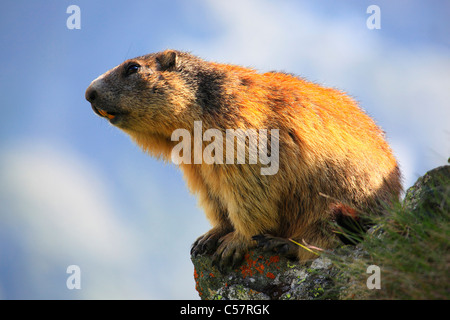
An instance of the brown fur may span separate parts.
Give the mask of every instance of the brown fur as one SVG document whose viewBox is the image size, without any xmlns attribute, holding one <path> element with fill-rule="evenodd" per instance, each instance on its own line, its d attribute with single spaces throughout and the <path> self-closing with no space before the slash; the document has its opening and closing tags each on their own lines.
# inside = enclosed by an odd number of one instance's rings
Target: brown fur
<svg viewBox="0 0 450 320">
<path fill-rule="evenodd" d="M 172 149 L 179 141 L 171 141 L 172 131 L 181 128 L 187 129 L 193 137 L 193 122 L 202 120 L 203 130 L 214 128 L 223 132 L 227 129 L 279 129 L 279 172 L 274 175 L 260 175 L 261 164 L 180 164 L 190 190 L 197 195 L 213 228 L 194 243 L 193 254 L 215 253 L 215 260 L 219 266 L 236 265 L 247 250 L 256 244 L 252 236 L 265 235 L 260 244 L 268 248 L 293 253 L 302 261 L 311 258 L 311 253 L 299 247 L 287 246 L 289 238 L 325 249 L 333 245 L 334 237 L 330 235 L 330 222 L 339 214 L 369 212 L 398 198 L 401 188 L 399 168 L 382 132 L 370 117 L 365 114 L 351 98 L 337 90 L 323 87 L 291 75 L 277 72 L 259 73 L 254 70 L 238 66 L 208 62 L 187 53 L 169 50 L 125 61 L 92 82 L 86 92 L 86 97 L 96 112 L 130 135 L 135 142 L 152 155 L 170 161 Z M 341 203 L 356 210 L 341 210 Z"/>
</svg>

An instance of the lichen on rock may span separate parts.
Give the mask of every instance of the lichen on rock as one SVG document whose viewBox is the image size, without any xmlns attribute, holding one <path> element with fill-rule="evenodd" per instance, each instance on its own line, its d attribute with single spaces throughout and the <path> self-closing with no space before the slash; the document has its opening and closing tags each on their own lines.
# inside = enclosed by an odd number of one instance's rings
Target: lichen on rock
<svg viewBox="0 0 450 320">
<path fill-rule="evenodd" d="M 415 184 L 407 190 L 403 204 L 403 207 L 414 214 L 420 214 L 424 212 L 431 214 L 436 211 L 450 211 L 448 200 L 450 192 L 450 165 L 445 165 L 429 171 L 417 180 Z"/>
<path fill-rule="evenodd" d="M 222 273 L 212 265 L 212 257 L 207 255 L 191 257 L 194 267 L 194 274 L 197 290 L 201 299 L 208 300 L 258 300 L 275 299 L 279 300 L 300 299 L 367 299 L 371 297 L 369 291 L 351 273 L 357 271 L 359 275 L 366 274 L 365 269 L 371 260 L 371 253 L 366 251 L 368 247 L 363 242 L 355 246 L 345 246 L 322 253 L 317 259 L 302 263 L 290 260 L 284 257 L 268 253 L 256 248 L 245 255 L 245 260 L 239 268 Z M 450 210 L 450 166 L 446 165 L 431 170 L 421 177 L 417 181 L 406 193 L 400 212 L 409 218 L 405 223 L 420 224 L 421 228 L 431 228 L 429 233 L 436 232 L 433 228 L 433 217 L 442 218 L 439 223 L 447 223 Z M 386 223 L 391 223 L 392 217 L 387 216 L 384 223 L 377 224 L 368 230 L 368 237 L 373 239 L 377 238 L 383 248 L 387 245 L 385 231 Z M 416 250 L 406 246 L 396 250 Z M 427 225 L 421 223 L 425 218 L 429 219 Z M 419 277 L 431 276 L 420 273 Z M 448 246 L 448 239 L 442 245 Z"/>
<path fill-rule="evenodd" d="M 332 266 L 331 261 L 324 257 L 320 257 L 303 265 L 277 255 L 270 255 L 255 248 L 246 255 L 244 263 L 238 268 L 222 274 L 217 268 L 211 265 L 211 256 L 205 256 L 191 257 L 195 269 L 194 274 L 197 290 L 201 299 L 207 300 L 222 299 L 233 300 L 238 299 L 242 300 L 291 299 L 315 299 L 323 295 L 328 288 L 332 287 L 332 280 L 337 272 Z"/>
</svg>

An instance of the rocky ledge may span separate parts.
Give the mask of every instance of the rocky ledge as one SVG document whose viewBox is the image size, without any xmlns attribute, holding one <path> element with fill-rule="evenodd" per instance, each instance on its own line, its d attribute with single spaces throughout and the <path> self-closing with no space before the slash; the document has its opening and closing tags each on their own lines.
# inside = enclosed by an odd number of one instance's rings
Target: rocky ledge
<svg viewBox="0 0 450 320">
<path fill-rule="evenodd" d="M 197 290 L 201 299 L 210 300 L 216 299 L 233 300 L 237 299 L 252 300 L 279 299 L 339 299 L 344 296 L 341 290 L 346 290 L 335 285 L 340 275 L 339 268 L 333 264 L 326 254 L 322 254 L 316 259 L 303 264 L 298 263 L 277 255 L 270 255 L 255 248 L 246 255 L 244 263 L 238 268 L 223 274 L 211 264 L 211 257 L 206 255 L 191 258 L 194 265 L 194 276 Z M 450 185 L 450 166 L 446 165 L 429 171 L 422 177 L 407 191 L 403 205 L 410 213 L 418 215 L 422 213 L 433 214 L 434 210 L 448 204 L 444 197 L 448 197 Z M 365 254 L 359 246 L 347 247 L 342 252 L 344 259 L 357 259 Z M 338 248 L 331 254 L 341 254 Z"/>
</svg>

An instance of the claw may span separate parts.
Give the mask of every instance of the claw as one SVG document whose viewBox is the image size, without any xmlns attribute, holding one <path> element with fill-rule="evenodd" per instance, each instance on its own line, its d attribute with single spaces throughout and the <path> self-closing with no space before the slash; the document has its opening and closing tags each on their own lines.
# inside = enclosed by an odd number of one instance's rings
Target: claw
<svg viewBox="0 0 450 320">
<path fill-rule="evenodd" d="M 288 239 L 274 236 L 267 234 L 261 234 L 252 237 L 253 240 L 257 241 L 257 246 L 265 251 L 272 252 L 286 256 L 289 258 L 297 256 L 298 247 Z"/>
<path fill-rule="evenodd" d="M 199 255 L 208 254 L 212 254 L 220 244 L 220 239 L 230 231 L 226 229 L 213 228 L 209 231 L 203 235 L 198 238 L 193 244 L 191 248 L 191 255 L 195 257 Z"/>
<path fill-rule="evenodd" d="M 244 259 L 245 254 L 248 250 L 251 245 L 251 243 L 240 235 L 233 232 L 231 232 L 226 235 L 220 238 L 217 242 L 219 244 L 212 258 L 212 265 L 218 268 L 221 273 L 225 273 L 228 271 L 233 270 L 239 267 Z"/>
</svg>

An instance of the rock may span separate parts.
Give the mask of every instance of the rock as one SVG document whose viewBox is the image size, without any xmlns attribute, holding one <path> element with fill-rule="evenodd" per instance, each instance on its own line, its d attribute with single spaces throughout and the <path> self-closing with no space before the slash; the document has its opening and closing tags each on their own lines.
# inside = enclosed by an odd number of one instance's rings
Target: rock
<svg viewBox="0 0 450 320">
<path fill-rule="evenodd" d="M 404 209 L 418 216 L 425 214 L 429 215 L 439 213 L 437 212 L 446 213 L 450 212 L 450 165 L 445 165 L 429 171 L 423 176 L 419 178 L 415 184 L 407 190 L 403 204 Z"/>
<path fill-rule="evenodd" d="M 256 248 L 246 255 L 244 263 L 238 269 L 223 273 L 211 265 L 211 256 L 203 256 L 191 257 L 194 267 L 194 274 L 197 290 L 201 299 L 206 300 L 220 299 L 228 300 L 303 299 L 360 299 L 368 296 L 368 289 L 362 292 L 351 289 L 357 285 L 342 272 L 352 263 L 366 265 L 369 260 L 366 252 L 363 248 L 362 244 L 355 246 L 347 246 L 322 254 L 316 259 L 303 264 L 298 263 L 277 255 L 271 255 Z M 429 171 L 423 176 L 407 191 L 403 204 L 403 212 L 416 215 L 418 220 L 422 217 L 446 216 L 450 211 L 450 166 L 446 165 Z M 383 233 L 382 226 L 376 224 L 368 232 L 370 237 L 376 237 L 383 240 Z M 333 257 L 334 263 L 326 256 Z"/>
<path fill-rule="evenodd" d="M 195 267 L 194 274 L 197 290 L 201 299 L 208 300 L 218 299 L 231 300 L 239 299 L 243 300 L 292 299 L 316 299 L 325 295 L 333 286 L 333 281 L 338 271 L 333 267 L 330 260 L 325 257 L 320 257 L 305 264 L 300 264 L 276 255 L 270 256 L 256 248 L 248 253 L 243 264 L 239 268 L 223 274 L 216 268 L 211 266 L 211 256 L 205 256 L 190 257 Z"/>
</svg>

